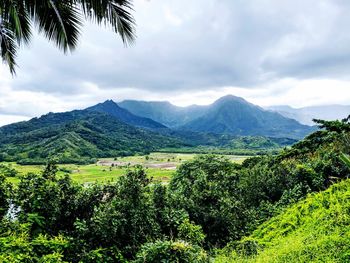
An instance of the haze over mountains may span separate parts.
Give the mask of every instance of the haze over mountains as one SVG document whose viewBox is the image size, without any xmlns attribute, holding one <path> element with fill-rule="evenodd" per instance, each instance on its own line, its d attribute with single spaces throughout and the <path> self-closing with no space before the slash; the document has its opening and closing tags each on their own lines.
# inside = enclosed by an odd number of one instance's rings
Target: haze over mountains
<svg viewBox="0 0 350 263">
<path fill-rule="evenodd" d="M 285 105 L 278 106 L 273 106 L 266 108 L 275 111 L 286 117 L 295 119 L 296 120 L 303 124 L 309 125 L 313 125 L 313 119 L 333 120 L 337 119 L 341 119 L 345 118 L 350 115 L 350 105 L 332 105 L 314 106 L 299 108 L 295 108 Z"/>
<path fill-rule="evenodd" d="M 200 106 L 178 107 L 166 102 L 124 101 L 118 104 L 122 107 L 137 115 L 153 119 L 175 129 L 222 134 L 247 135 L 257 135 L 277 137 L 301 138 L 314 129 L 303 125 L 292 119 L 284 117 L 277 113 L 273 113 L 248 102 L 242 98 L 228 95 L 221 98 L 212 104 L 207 106 Z"/>
<path fill-rule="evenodd" d="M 262 145 L 273 148 L 290 144 L 302 138 L 317 128 L 303 125 L 292 119 L 284 117 L 278 113 L 269 111 L 248 102 L 241 98 L 230 95 L 223 97 L 212 104 L 207 106 L 192 106 L 183 108 L 174 106 L 167 102 L 157 102 L 125 101 L 119 104 L 109 100 L 83 110 L 78 110 L 62 113 L 51 113 L 26 121 L 0 127 L 0 159 L 7 160 L 43 160 L 52 153 L 61 157 L 61 162 L 69 162 L 91 158 L 107 157 L 145 153 L 165 148 L 204 146 L 226 147 L 233 148 L 238 146 L 258 148 Z M 257 136 L 254 138 L 243 138 L 239 136 Z"/>
</svg>

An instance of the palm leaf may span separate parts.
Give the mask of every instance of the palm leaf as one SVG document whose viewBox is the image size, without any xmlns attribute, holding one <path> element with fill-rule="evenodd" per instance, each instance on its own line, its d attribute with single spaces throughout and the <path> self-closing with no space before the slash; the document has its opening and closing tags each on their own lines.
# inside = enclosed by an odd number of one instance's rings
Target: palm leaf
<svg viewBox="0 0 350 263">
<path fill-rule="evenodd" d="M 15 75 L 15 69 L 16 65 L 15 60 L 17 52 L 17 48 L 18 48 L 15 38 L 15 36 L 8 22 L 4 21 L 1 21 L 0 26 L 0 38 L 1 56 L 3 61 L 8 64 L 11 73 Z"/>
<path fill-rule="evenodd" d="M 68 1 L 56 1 L 50 0 L 48 1 L 36 2 L 35 6 L 31 8 L 31 13 L 33 18 L 37 23 L 39 28 L 39 32 L 44 34 L 49 40 L 55 42 L 56 45 L 65 52 L 68 50 L 73 50 L 77 45 L 80 32 L 80 28 L 82 24 L 80 16 L 79 11 L 76 6 L 72 4 Z"/>
<path fill-rule="evenodd" d="M 340 158 L 347 167 L 349 167 L 350 170 L 350 160 L 349 156 L 348 156 L 343 153 L 341 153 Z"/>
<path fill-rule="evenodd" d="M 116 33 L 119 34 L 125 44 L 128 44 L 133 42 L 135 38 L 135 21 L 131 13 L 133 11 L 131 1 L 127 0 L 82 0 L 80 1 L 85 17 L 88 19 L 99 24 L 111 25 Z"/>
<path fill-rule="evenodd" d="M 18 47 L 29 42 L 32 34 L 32 24 L 33 22 L 38 26 L 39 32 L 44 34 L 47 39 L 54 42 L 57 46 L 65 52 L 75 49 L 78 43 L 82 22 L 82 18 L 90 20 L 99 24 L 103 24 L 107 26 L 112 26 L 113 30 L 121 37 L 122 41 L 126 44 L 132 43 L 135 38 L 135 22 L 131 12 L 133 11 L 131 2 L 132 0 L 31 0 L 2 0 L 0 3 L 1 46 L 0 44 L 2 59 L 9 67 L 12 74 L 15 74 L 15 60 Z"/>
<path fill-rule="evenodd" d="M 17 5 L 10 5 L 9 10 L 8 14 L 9 14 L 8 20 L 12 30 L 14 33 L 16 37 L 17 41 L 19 45 L 23 42 L 26 44 L 28 44 L 30 40 L 31 36 L 31 24 L 30 17 L 27 11 L 26 11 L 22 1 L 17 1 L 19 2 L 15 4 Z"/>
</svg>

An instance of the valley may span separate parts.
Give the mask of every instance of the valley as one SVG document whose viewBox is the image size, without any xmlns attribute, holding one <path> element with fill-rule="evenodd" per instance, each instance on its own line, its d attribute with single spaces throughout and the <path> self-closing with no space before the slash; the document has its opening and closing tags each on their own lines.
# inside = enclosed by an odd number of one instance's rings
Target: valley
<svg viewBox="0 0 350 263">
<path fill-rule="evenodd" d="M 241 98 L 230 95 L 221 98 L 207 107 L 196 107 L 192 106 L 181 110 L 175 107 L 164 108 L 162 103 L 150 104 L 134 101 L 130 110 L 123 108 L 119 105 L 131 105 L 123 103 L 118 104 L 111 100 L 84 109 L 58 113 L 49 113 L 24 122 L 20 122 L 0 127 L 0 161 L 15 162 L 22 164 L 45 164 L 48 158 L 53 155 L 61 164 L 91 164 L 102 158 L 124 157 L 134 155 L 142 155 L 165 149 L 169 152 L 175 151 L 180 152 L 182 148 L 188 153 L 213 153 L 253 155 L 257 154 L 276 153 L 280 150 L 291 145 L 317 129 L 311 126 L 303 125 L 294 120 L 282 116 L 263 109 Z M 135 105 L 140 105 L 151 107 L 148 111 L 135 112 Z M 171 126 L 168 120 L 164 119 L 164 114 L 173 120 Z M 158 117 L 161 111 L 163 117 Z"/>
<path fill-rule="evenodd" d="M 96 163 L 83 165 L 73 164 L 59 164 L 57 176 L 63 176 L 67 174 L 71 177 L 73 181 L 87 185 L 88 184 L 99 182 L 99 183 L 116 181 L 116 179 L 125 174 L 128 169 L 132 169 L 136 166 L 142 166 L 147 173 L 148 177 L 155 181 L 158 181 L 166 183 L 168 182 L 178 166 L 187 161 L 192 160 L 200 155 L 197 154 L 175 153 L 167 153 L 156 152 L 141 156 L 132 156 L 116 158 L 107 158 L 99 159 Z M 46 165 L 22 165 L 12 162 L 0 162 L 0 167 L 3 166 L 9 167 L 13 169 L 17 172 L 16 176 L 6 178 L 9 182 L 17 184 L 22 176 L 28 173 L 38 173 L 42 172 Z M 229 159 L 235 163 L 241 163 L 250 156 L 230 155 L 222 155 Z"/>
<path fill-rule="evenodd" d="M 48 114 L 26 121 L 0 127 L 0 236 L 0 261 L 9 255 L 12 260 L 6 262 L 22 262 L 22 257 L 28 257 L 27 252 L 14 249 L 22 235 L 29 238 L 19 242 L 35 251 L 34 258 L 63 257 L 69 262 L 181 262 L 224 262 L 254 262 L 255 256 L 268 262 L 273 257 L 277 262 L 286 255 L 294 262 L 298 262 L 293 253 L 304 249 L 299 243 L 305 238 L 298 229 L 288 237 L 280 238 L 278 233 L 290 231 L 290 226 L 283 224 L 290 210 L 300 206 L 312 194 L 322 193 L 334 184 L 347 179 L 349 172 L 350 118 L 332 121 L 317 120 L 314 126 L 304 125 L 279 113 L 266 110 L 241 98 L 230 95 L 221 98 L 210 105 L 179 108 L 167 103 L 131 101 L 119 104 L 111 100 L 80 110 Z M 57 244 L 43 255 L 34 248 L 47 243 Z M 314 223 L 300 227 L 317 236 L 322 229 L 313 232 Z M 320 254 L 336 260 L 339 255 L 321 250 Z M 272 229 L 276 234 L 271 241 L 266 229 Z M 12 216 L 17 216 L 18 220 L 6 225 Z M 289 247 L 290 240 L 298 242 L 293 248 Z M 176 260 L 167 261 L 177 251 Z M 21 230 L 14 233 L 18 221 Z M 312 203 L 319 204 L 317 200 L 311 199 Z M 21 261 L 12 261 L 19 256 Z M 330 245 L 336 247 L 337 240 Z M 329 239 L 322 239 L 325 244 Z"/>
</svg>

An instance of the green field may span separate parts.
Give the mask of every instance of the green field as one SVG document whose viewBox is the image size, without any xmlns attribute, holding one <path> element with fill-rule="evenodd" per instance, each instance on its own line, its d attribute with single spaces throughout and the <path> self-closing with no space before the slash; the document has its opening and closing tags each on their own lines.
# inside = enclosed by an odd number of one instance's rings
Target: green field
<svg viewBox="0 0 350 263">
<path fill-rule="evenodd" d="M 167 182 L 180 164 L 186 161 L 194 158 L 197 154 L 167 153 L 160 153 L 156 152 L 146 156 L 134 156 L 115 158 L 108 158 L 100 159 L 96 164 L 83 165 L 67 164 L 59 165 L 59 170 L 58 175 L 70 174 L 73 180 L 80 183 L 87 183 L 113 181 L 121 175 L 125 174 L 126 170 L 138 165 L 140 165 L 144 167 L 150 177 L 157 181 Z M 20 176 L 30 173 L 37 173 L 43 170 L 44 166 L 42 165 L 21 165 L 14 163 L 4 163 L 2 164 L 10 165 L 19 172 L 19 175 L 15 177 L 9 177 L 8 180 L 13 183 L 17 183 L 20 179 Z M 249 156 L 228 155 L 224 155 L 234 162 L 240 163 Z"/>
</svg>

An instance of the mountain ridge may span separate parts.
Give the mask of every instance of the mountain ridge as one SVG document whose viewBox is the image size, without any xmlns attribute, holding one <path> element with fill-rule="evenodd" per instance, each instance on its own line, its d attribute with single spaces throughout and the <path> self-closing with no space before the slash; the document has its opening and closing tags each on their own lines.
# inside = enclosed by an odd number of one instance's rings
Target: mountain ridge
<svg viewBox="0 0 350 263">
<path fill-rule="evenodd" d="M 248 135 L 296 138 L 300 139 L 314 130 L 313 128 L 299 123 L 295 120 L 283 116 L 278 113 L 267 111 L 261 107 L 248 102 L 244 99 L 236 96 L 229 95 L 221 98 L 215 101 L 204 115 L 186 124 L 180 128 L 187 130 L 206 132 L 225 133 L 240 135 Z"/>
<path fill-rule="evenodd" d="M 166 126 L 149 118 L 141 117 L 136 115 L 121 107 L 116 103 L 112 100 L 106 100 L 105 102 L 96 104 L 96 105 L 86 108 L 86 110 L 90 111 L 94 111 L 106 113 L 117 118 L 126 123 L 132 125 L 139 127 L 151 129 L 155 129 L 166 128 Z"/>
</svg>

